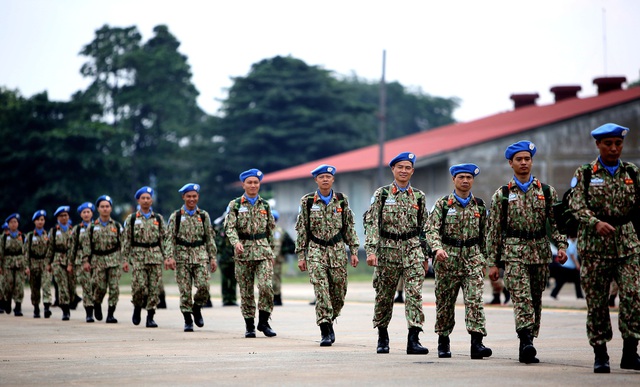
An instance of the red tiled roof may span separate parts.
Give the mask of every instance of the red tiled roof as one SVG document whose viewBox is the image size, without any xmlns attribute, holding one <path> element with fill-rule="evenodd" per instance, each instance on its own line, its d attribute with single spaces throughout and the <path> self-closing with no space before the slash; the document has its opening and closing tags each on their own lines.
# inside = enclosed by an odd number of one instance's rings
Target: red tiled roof
<svg viewBox="0 0 640 387">
<path fill-rule="evenodd" d="M 385 142 L 384 161 L 389 160 L 400 152 L 411 151 L 419 159 L 481 143 L 561 121 L 610 107 L 640 99 L 640 86 L 632 89 L 613 91 L 587 98 L 573 98 L 542 106 L 529 106 L 464 123 L 452 124 Z M 310 171 L 321 164 L 333 164 L 339 173 L 367 170 L 377 168 L 379 147 L 375 144 L 271 173 L 266 174 L 262 183 L 270 183 L 311 177 Z"/>
</svg>

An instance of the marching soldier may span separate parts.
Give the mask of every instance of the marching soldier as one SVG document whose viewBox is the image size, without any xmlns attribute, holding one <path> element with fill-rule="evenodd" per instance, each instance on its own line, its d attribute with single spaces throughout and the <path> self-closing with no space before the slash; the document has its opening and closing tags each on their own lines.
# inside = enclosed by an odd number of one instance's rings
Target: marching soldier
<svg viewBox="0 0 640 387">
<path fill-rule="evenodd" d="M 395 291 L 400 277 L 404 279 L 405 295 L 405 313 L 408 327 L 407 354 L 428 354 L 428 349 L 421 345 L 419 337 L 424 321 L 424 314 L 422 308 L 422 285 L 429 265 L 422 250 L 419 237 L 424 225 L 426 215 L 424 193 L 410 185 L 410 179 L 414 172 L 415 154 L 408 152 L 402 152 L 392 159 L 389 164 L 394 177 L 393 183 L 377 189 L 372 197 L 369 211 L 370 221 L 365 227 L 366 241 L 367 265 L 375 267 L 373 284 L 376 294 L 373 322 L 374 328 L 378 328 L 378 336 L 377 353 L 389 353 L 389 337 L 387 328 L 392 316 Z"/>
<path fill-rule="evenodd" d="M 122 226 L 116 221 L 111 218 L 112 206 L 112 198 L 107 195 L 102 195 L 97 200 L 95 205 L 100 216 L 89 227 L 84 237 L 80 239 L 82 244 L 83 258 L 83 269 L 87 272 L 91 270 L 92 274 L 93 297 L 95 317 L 100 322 L 103 317 L 101 305 L 108 289 L 109 293 L 108 302 L 108 311 L 106 323 L 115 323 L 119 322 L 114 316 L 119 297 L 119 282 L 121 275 L 120 267 L 127 273 L 130 265 L 122 259 L 121 250 L 121 235 L 123 231 Z"/>
<path fill-rule="evenodd" d="M 59 306 L 62 311 L 62 320 L 67 322 L 70 318 L 70 304 L 75 293 L 75 282 L 73 268 L 73 262 L 69 253 L 72 242 L 72 228 L 69 222 L 70 206 L 60 206 L 53 215 L 57 220 L 57 224 L 49 232 L 49 238 L 50 242 L 47 251 L 47 271 L 52 272 L 55 280 L 58 285 L 59 297 Z"/>
<path fill-rule="evenodd" d="M 166 232 L 163 216 L 152 211 L 151 206 L 153 202 L 153 188 L 145 186 L 141 188 L 134 194 L 140 208 L 126 218 L 124 225 L 124 234 L 123 253 L 124 259 L 128 261 L 132 268 L 132 302 L 134 306 L 132 321 L 134 325 L 139 325 L 141 321 L 141 308 L 147 309 L 146 328 L 154 328 L 158 327 L 153 318 L 159 301 L 161 279 L 162 275 L 162 264 L 168 265 L 172 262 L 164 257 Z"/>
<path fill-rule="evenodd" d="M 568 259 L 565 251 L 567 246 L 566 237 L 558 232 L 551 205 L 557 201 L 557 194 L 554 188 L 542 183 L 532 175 L 531 170 L 536 149 L 535 145 L 528 141 L 520 141 L 507 147 L 505 156 L 514 172 L 514 176 L 508 184 L 498 189 L 493 195 L 486 237 L 486 248 L 491 280 L 497 280 L 500 274 L 498 265 L 504 264 L 504 280 L 512 298 L 516 329 L 519 339 L 519 363 L 539 363 L 532 340 L 539 335 L 542 305 L 542 294 L 546 287 L 552 255 L 546 227 L 548 220 L 551 232 L 551 238 L 558 249 L 558 261 L 563 263 Z"/>
<path fill-rule="evenodd" d="M 240 287 L 241 303 L 241 311 L 245 321 L 246 329 L 245 338 L 255 338 L 255 309 L 254 284 L 256 280 L 259 294 L 258 305 L 258 322 L 257 329 L 268 337 L 276 336 L 276 332 L 272 330 L 268 322 L 270 316 L 273 309 L 273 290 L 272 286 L 274 253 L 273 231 L 275 227 L 275 222 L 268 202 L 259 196 L 260 183 L 263 177 L 262 172 L 257 169 L 251 169 L 241 173 L 239 177 L 245 192 L 241 197 L 233 200 L 229 203 L 225 220 L 225 230 L 230 242 L 234 247 L 235 257 L 235 275 Z"/>
<path fill-rule="evenodd" d="M 437 200 L 425 226 L 427 242 L 435 253 L 433 265 L 435 274 L 436 314 L 435 332 L 438 336 L 438 358 L 451 358 L 450 336 L 455 324 L 455 303 L 461 288 L 464 297 L 466 330 L 471 336 L 470 355 L 472 359 L 481 359 L 492 355 L 491 349 L 484 346 L 482 342 L 486 334 L 483 300 L 484 276 L 486 265 L 484 255 L 485 247 L 484 232 L 486 228 L 486 208 L 483 201 L 473 195 L 471 191 L 475 178 L 481 170 L 474 164 L 459 164 L 451 167 L 450 171 L 455 188 L 452 193 Z"/>
<path fill-rule="evenodd" d="M 94 319 L 93 315 L 94 309 L 93 298 L 92 275 L 91 270 L 85 271 L 83 268 L 82 239 L 86 237 L 86 232 L 92 224 L 93 211 L 95 207 L 91 202 L 85 202 L 78 207 L 77 211 L 81 218 L 81 222 L 72 229 L 72 242 L 70 250 L 70 259 L 74 264 L 74 268 L 77 280 L 81 287 L 83 292 L 82 300 L 86 315 L 86 323 L 93 323 Z"/>
<path fill-rule="evenodd" d="M 30 271 L 23 250 L 24 238 L 21 232 L 18 230 L 20 215 L 15 212 L 7 217 L 5 221 L 8 225 L 7 233 L 2 235 L 2 240 L 0 244 L 0 269 L 4 275 L 5 286 L 3 290 L 4 294 L 4 309 L 7 314 L 11 314 L 11 306 L 12 298 L 15 303 L 14 316 L 23 316 L 21 305 L 24 295 L 24 284 L 25 280 L 24 275 L 29 275 Z"/>
<path fill-rule="evenodd" d="M 638 339 L 640 339 L 640 250 L 639 232 L 640 204 L 639 168 L 631 163 L 620 161 L 626 135 L 630 129 L 609 122 L 590 132 L 599 151 L 599 157 L 591 163 L 577 169 L 571 183 L 574 190 L 569 203 L 580 222 L 578 232 L 578 252 L 581 259 L 581 283 L 585 291 L 588 310 L 586 327 L 589 344 L 595 349 L 594 373 L 610 373 L 610 367 L 606 343 L 612 339 L 612 328 L 608 305 L 609 285 L 613 278 L 618 285 L 620 297 L 618 323 L 623 341 L 623 348 L 620 368 L 625 369 L 640 370 L 640 358 L 637 352 Z"/>
<path fill-rule="evenodd" d="M 34 230 L 28 233 L 25 238 L 25 258 L 29 265 L 30 272 L 29 281 L 31 292 L 31 302 L 34 307 L 33 318 L 41 318 L 39 305 L 42 298 L 44 305 L 45 319 L 51 316 L 50 306 L 51 304 L 51 278 L 48 274 L 47 267 L 46 255 L 49 243 L 49 237 L 44 227 L 46 220 L 46 210 L 37 210 L 32 217 L 35 226 Z"/>
<path fill-rule="evenodd" d="M 183 315 L 185 323 L 184 332 L 193 332 L 193 322 L 199 327 L 205 326 L 201 310 L 207 302 L 210 296 L 209 289 L 209 272 L 206 265 L 209 265 L 213 273 L 217 270 L 216 255 L 216 248 L 213 228 L 209 214 L 205 210 L 198 208 L 200 185 L 191 183 L 183 186 L 179 191 L 185 204 L 178 210 L 171 214 L 167 230 L 166 256 L 170 258 L 165 263 L 165 269 L 176 269 L 176 280 L 180 294 L 180 309 Z M 192 289 L 193 285 L 197 290 L 192 299 Z"/>
<path fill-rule="evenodd" d="M 320 346 L 330 346 L 336 341 L 332 323 L 340 314 L 347 291 L 347 259 L 344 245 L 349 245 L 351 266 L 357 267 L 359 242 L 355 228 L 354 217 L 346 196 L 332 189 L 336 168 L 329 165 L 321 165 L 311 172 L 318 186 L 318 190 L 303 196 L 300 203 L 300 210 L 296 224 L 297 239 L 296 244 L 296 253 L 298 257 L 298 266 L 301 271 L 309 271 L 310 282 L 313 286 L 316 299 L 316 322 L 322 332 Z"/>
</svg>

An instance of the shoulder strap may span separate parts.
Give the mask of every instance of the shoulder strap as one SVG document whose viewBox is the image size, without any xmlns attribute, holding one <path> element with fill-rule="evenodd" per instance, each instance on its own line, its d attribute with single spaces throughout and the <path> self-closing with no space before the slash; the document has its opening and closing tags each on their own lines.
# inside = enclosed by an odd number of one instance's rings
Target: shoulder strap
<svg viewBox="0 0 640 387">
<path fill-rule="evenodd" d="M 509 188 L 506 184 L 501 187 L 502 191 L 501 208 L 501 220 L 500 222 L 502 235 L 506 232 L 507 227 L 508 209 L 508 204 Z"/>
<path fill-rule="evenodd" d="M 542 187 L 543 193 L 545 200 L 545 207 L 546 219 L 549 219 L 550 211 L 552 203 L 550 186 L 546 184 L 542 183 L 541 185 Z"/>
<path fill-rule="evenodd" d="M 33 232 L 28 232 L 26 236 L 27 240 L 27 250 L 29 253 L 30 256 L 32 253 L 32 238 Z"/>
<path fill-rule="evenodd" d="M 378 222 L 379 230 L 383 229 L 382 228 L 382 216 L 383 208 L 388 197 L 390 186 L 386 186 L 382 188 L 382 191 L 380 197 L 380 205 Z"/>
<path fill-rule="evenodd" d="M 201 221 L 203 225 L 203 233 L 202 240 L 204 243 L 207 239 L 207 221 L 205 213 L 202 211 L 200 211 L 199 214 Z"/>
<path fill-rule="evenodd" d="M 179 209 L 174 212 L 175 227 L 174 230 L 174 235 L 177 239 L 179 232 L 180 228 L 181 214 L 181 210 Z"/>
<path fill-rule="evenodd" d="M 587 207 L 588 209 L 589 207 L 590 197 L 589 190 L 589 186 L 592 174 L 592 169 L 591 164 L 585 164 L 582 166 L 583 170 L 583 183 L 585 199 L 585 203 Z"/>
<path fill-rule="evenodd" d="M 338 198 L 340 206 L 342 210 L 342 215 L 341 213 L 342 219 L 342 225 L 341 232 L 344 238 L 344 236 L 346 232 L 346 223 L 345 218 L 346 206 L 343 193 L 339 192 L 336 192 L 336 197 Z"/>
<path fill-rule="evenodd" d="M 486 206 L 484 200 L 480 198 L 478 198 L 474 196 L 474 199 L 480 211 L 480 236 L 484 241 L 485 233 L 485 220 L 487 211 L 486 210 Z"/>
<path fill-rule="evenodd" d="M 310 224 L 310 211 L 314 201 L 314 193 L 309 193 L 306 202 L 306 223 L 305 228 L 306 226 L 307 240 L 307 245 L 309 239 L 311 235 Z"/>
<path fill-rule="evenodd" d="M 91 254 L 92 256 L 94 249 L 94 242 L 93 237 L 94 227 L 94 223 L 92 222 L 89 227 L 90 248 Z"/>
<path fill-rule="evenodd" d="M 444 196 L 438 201 L 443 203 L 442 214 L 441 218 L 440 233 L 441 237 L 443 235 L 446 222 L 446 218 L 448 214 L 449 207 L 448 202 L 448 196 Z"/>
<path fill-rule="evenodd" d="M 133 245 L 134 239 L 134 225 L 135 221 L 137 218 L 137 211 L 131 214 L 130 225 L 130 239 L 131 245 Z"/>
</svg>

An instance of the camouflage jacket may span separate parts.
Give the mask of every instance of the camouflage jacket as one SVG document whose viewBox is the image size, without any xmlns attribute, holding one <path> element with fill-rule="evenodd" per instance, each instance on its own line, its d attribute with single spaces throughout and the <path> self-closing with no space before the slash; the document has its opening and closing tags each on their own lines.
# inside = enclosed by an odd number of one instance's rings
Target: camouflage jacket
<svg viewBox="0 0 640 387">
<path fill-rule="evenodd" d="M 592 174 L 588 189 L 589 199 L 587 204 L 583 180 L 583 168 L 581 167 L 576 170 L 574 177 L 574 192 L 569 203 L 571 208 L 578 216 L 580 223 L 578 234 L 578 249 L 581 254 L 595 254 L 599 257 L 607 259 L 621 258 L 640 253 L 640 243 L 632 223 L 627 223 L 623 225 L 611 225 L 616 228 L 615 237 L 603 237 L 597 234 L 595 227 L 600 218 L 609 217 L 617 218 L 627 216 L 630 210 L 638 207 L 640 203 L 636 203 L 635 190 L 640 188 L 633 186 L 633 182 L 628 173 L 622 166 L 618 168 L 614 176 L 609 173 L 597 159 L 591 163 Z M 630 164 L 628 165 L 636 171 L 636 176 L 640 177 L 637 166 Z"/>
<path fill-rule="evenodd" d="M 120 224 L 112 219 L 109 219 L 106 226 L 102 226 L 100 219 L 96 219 L 88 228 L 84 235 L 80 239 L 82 247 L 83 262 L 89 262 L 93 268 L 98 270 L 111 267 L 118 267 L 124 263 L 121 252 L 121 245 L 123 228 Z"/>
<path fill-rule="evenodd" d="M 473 194 L 466 208 L 462 206 L 452 193 L 437 200 L 425 226 L 425 233 L 428 244 L 434 250 L 443 249 L 451 256 L 467 259 L 474 259 L 484 266 L 486 221 L 486 207 L 479 205 Z M 478 241 L 470 246 L 453 246 L 453 239 L 460 243 Z M 443 222 L 445 207 L 447 215 Z M 447 239 L 449 243 L 443 243 L 443 238 Z"/>
<path fill-rule="evenodd" d="M 259 196 L 254 206 L 243 196 L 229 202 L 228 209 L 225 219 L 225 230 L 230 243 L 233 247 L 239 242 L 243 243 L 244 250 L 243 254 L 234 256 L 238 260 L 252 260 L 275 259 L 273 251 L 274 243 L 273 232 L 275 228 L 275 222 L 268 203 Z"/>
<path fill-rule="evenodd" d="M 547 234 L 547 216 L 549 221 L 551 239 L 558 249 L 567 249 L 566 237 L 558 232 L 554 218 L 553 212 L 547 205 L 541 183 L 535 176 L 526 193 L 517 186 L 513 177 L 507 186 L 509 194 L 508 199 L 507 230 L 502 230 L 501 220 L 502 212 L 502 188 L 497 189 L 492 198 L 486 235 L 486 245 L 487 261 L 489 266 L 495 266 L 500 255 L 502 262 L 519 262 L 525 264 L 547 264 L 551 262 L 552 256 L 549 238 Z M 503 237 L 503 233 L 511 230 L 517 232 L 543 233 L 543 236 L 535 239 L 527 239 L 519 237 Z M 557 194 L 555 189 L 549 185 L 551 203 L 557 202 Z"/>
<path fill-rule="evenodd" d="M 221 223 L 215 225 L 214 228 L 216 232 L 215 241 L 217 249 L 217 254 L 219 262 L 233 262 L 234 248 L 229 241 L 226 235 L 223 222 L 219 222 Z"/>
<path fill-rule="evenodd" d="M 37 235 L 35 230 L 26 234 L 24 248 L 24 254 L 27 261 L 31 266 L 31 260 L 40 260 L 45 261 L 50 239 L 48 234 L 44 229 L 41 235 Z"/>
<path fill-rule="evenodd" d="M 148 219 L 139 211 L 136 211 L 128 216 L 125 220 L 123 230 L 123 244 L 122 253 L 125 259 L 131 264 L 162 264 L 164 260 L 166 247 L 166 227 L 163 216 L 152 211 Z"/>
<path fill-rule="evenodd" d="M 70 249 L 72 244 L 72 228 L 70 225 L 66 232 L 58 225 L 51 228 L 49 232 L 49 237 L 50 243 L 48 244 L 47 255 L 47 261 L 51 264 L 58 264 L 63 266 L 67 266 L 73 263 L 70 253 Z"/>
<path fill-rule="evenodd" d="M 204 210 L 197 208 L 192 216 L 185 211 L 184 207 L 172 213 L 169 219 L 169 223 L 167 227 L 165 251 L 167 257 L 174 258 L 178 264 L 194 264 L 207 265 L 216 258 L 216 254 L 217 250 L 215 242 L 215 235 L 209 214 Z M 179 220 L 179 227 L 176 226 Z"/>
<path fill-rule="evenodd" d="M 370 210 L 370 225 L 365 231 L 366 236 L 365 245 L 366 255 L 377 254 L 380 261 L 382 255 L 381 251 L 398 250 L 398 253 L 388 254 L 384 259 L 394 263 L 401 263 L 405 266 L 413 263 L 401 261 L 409 255 L 401 253 L 416 249 L 420 251 L 420 239 L 417 235 L 405 240 L 389 238 L 381 236 L 381 232 L 398 234 L 422 232 L 428 213 L 425 208 L 424 192 L 410 186 L 404 191 L 399 190 L 394 183 L 377 189 L 373 195 Z M 383 190 L 388 190 L 388 195 L 384 204 L 380 201 Z M 420 211 L 424 214 L 422 224 L 418 224 L 418 215 Z M 418 256 L 421 263 L 425 258 L 421 251 Z M 382 205 L 382 219 L 380 219 L 380 209 Z M 423 197 L 421 207 L 419 206 L 420 198 Z"/>
<path fill-rule="evenodd" d="M 0 265 L 4 268 L 12 269 L 13 268 L 26 268 L 28 264 L 25 258 L 23 249 L 24 235 L 19 231 L 17 237 L 13 237 L 8 233 L 2 234 L 2 240 L 0 243 Z"/>
<path fill-rule="evenodd" d="M 345 253 L 345 246 L 348 246 L 352 255 L 358 255 L 359 241 L 355 228 L 355 222 L 353 212 L 349 207 L 347 195 L 343 195 L 342 203 L 335 191 L 328 205 L 315 192 L 304 195 L 301 199 L 300 208 L 295 227 L 297 235 L 295 254 L 302 260 L 319 261 L 332 267 L 338 267 L 345 266 L 349 261 Z M 317 241 L 328 242 L 337 238 L 332 246 L 324 246 Z M 312 199 L 312 206 L 308 209 L 309 199 Z"/>
<path fill-rule="evenodd" d="M 70 250 L 69 252 L 71 261 L 77 266 L 82 265 L 83 254 L 82 247 L 82 238 L 86 235 L 86 231 L 89 227 L 82 222 L 81 223 L 73 227 L 72 234 L 72 240 Z"/>
</svg>

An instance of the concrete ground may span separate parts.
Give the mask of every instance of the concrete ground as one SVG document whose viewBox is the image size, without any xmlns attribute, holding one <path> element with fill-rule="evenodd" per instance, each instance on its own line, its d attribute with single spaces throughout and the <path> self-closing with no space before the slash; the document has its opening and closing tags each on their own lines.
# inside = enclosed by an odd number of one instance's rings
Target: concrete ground
<svg viewBox="0 0 640 387">
<path fill-rule="evenodd" d="M 212 284 L 214 308 L 204 310 L 205 326 L 190 333 L 182 332 L 183 320 L 178 308 L 178 292 L 176 286 L 168 286 L 168 309 L 158 311 L 155 320 L 161 327 L 153 329 L 132 325 L 129 289 L 123 287 L 116 315 L 119 324 L 85 323 L 82 306 L 72 313 L 70 321 L 63 322 L 58 307 L 50 319 L 33 319 L 27 290 L 22 317 L 0 315 L 0 386 L 49 385 L 229 385 L 292 386 L 337 385 L 383 385 L 410 386 L 427 385 L 448 386 L 547 385 L 586 386 L 591 385 L 640 386 L 640 372 L 619 369 L 622 342 L 616 327 L 613 341 L 609 345 L 612 374 L 593 374 L 593 353 L 586 339 L 585 326 L 586 314 L 584 300 L 576 300 L 572 286 L 565 286 L 559 300 L 552 300 L 545 291 L 542 329 L 535 343 L 541 363 L 534 365 L 520 364 L 517 360 L 518 341 L 515 332 L 511 305 L 485 307 L 488 333 L 484 343 L 493 350 L 493 357 L 473 361 L 469 357 L 469 337 L 464 328 L 464 308 L 459 297 L 456 313 L 457 325 L 451 337 L 452 359 L 439 359 L 436 352 L 437 338 L 433 331 L 435 312 L 432 280 L 427 280 L 424 291 L 425 331 L 421 336 L 422 344 L 430 349 L 429 355 L 405 355 L 407 329 L 401 304 L 396 304 L 390 328 L 391 353 L 383 355 L 376 354 L 376 331 L 371 327 L 374 293 L 370 283 L 351 283 L 342 315 L 335 326 L 336 342 L 332 347 L 319 347 L 320 332 L 315 323 L 314 308 L 308 304 L 313 297 L 311 284 L 283 284 L 283 307 L 276 307 L 270 323 L 278 335 L 273 338 L 264 337 L 259 331 L 256 339 L 244 339 L 244 323 L 238 307 L 221 307 L 219 283 Z M 617 313 L 614 309 L 611 314 L 613 326 L 617 327 Z M 488 283 L 484 298 L 491 299 Z"/>
</svg>

